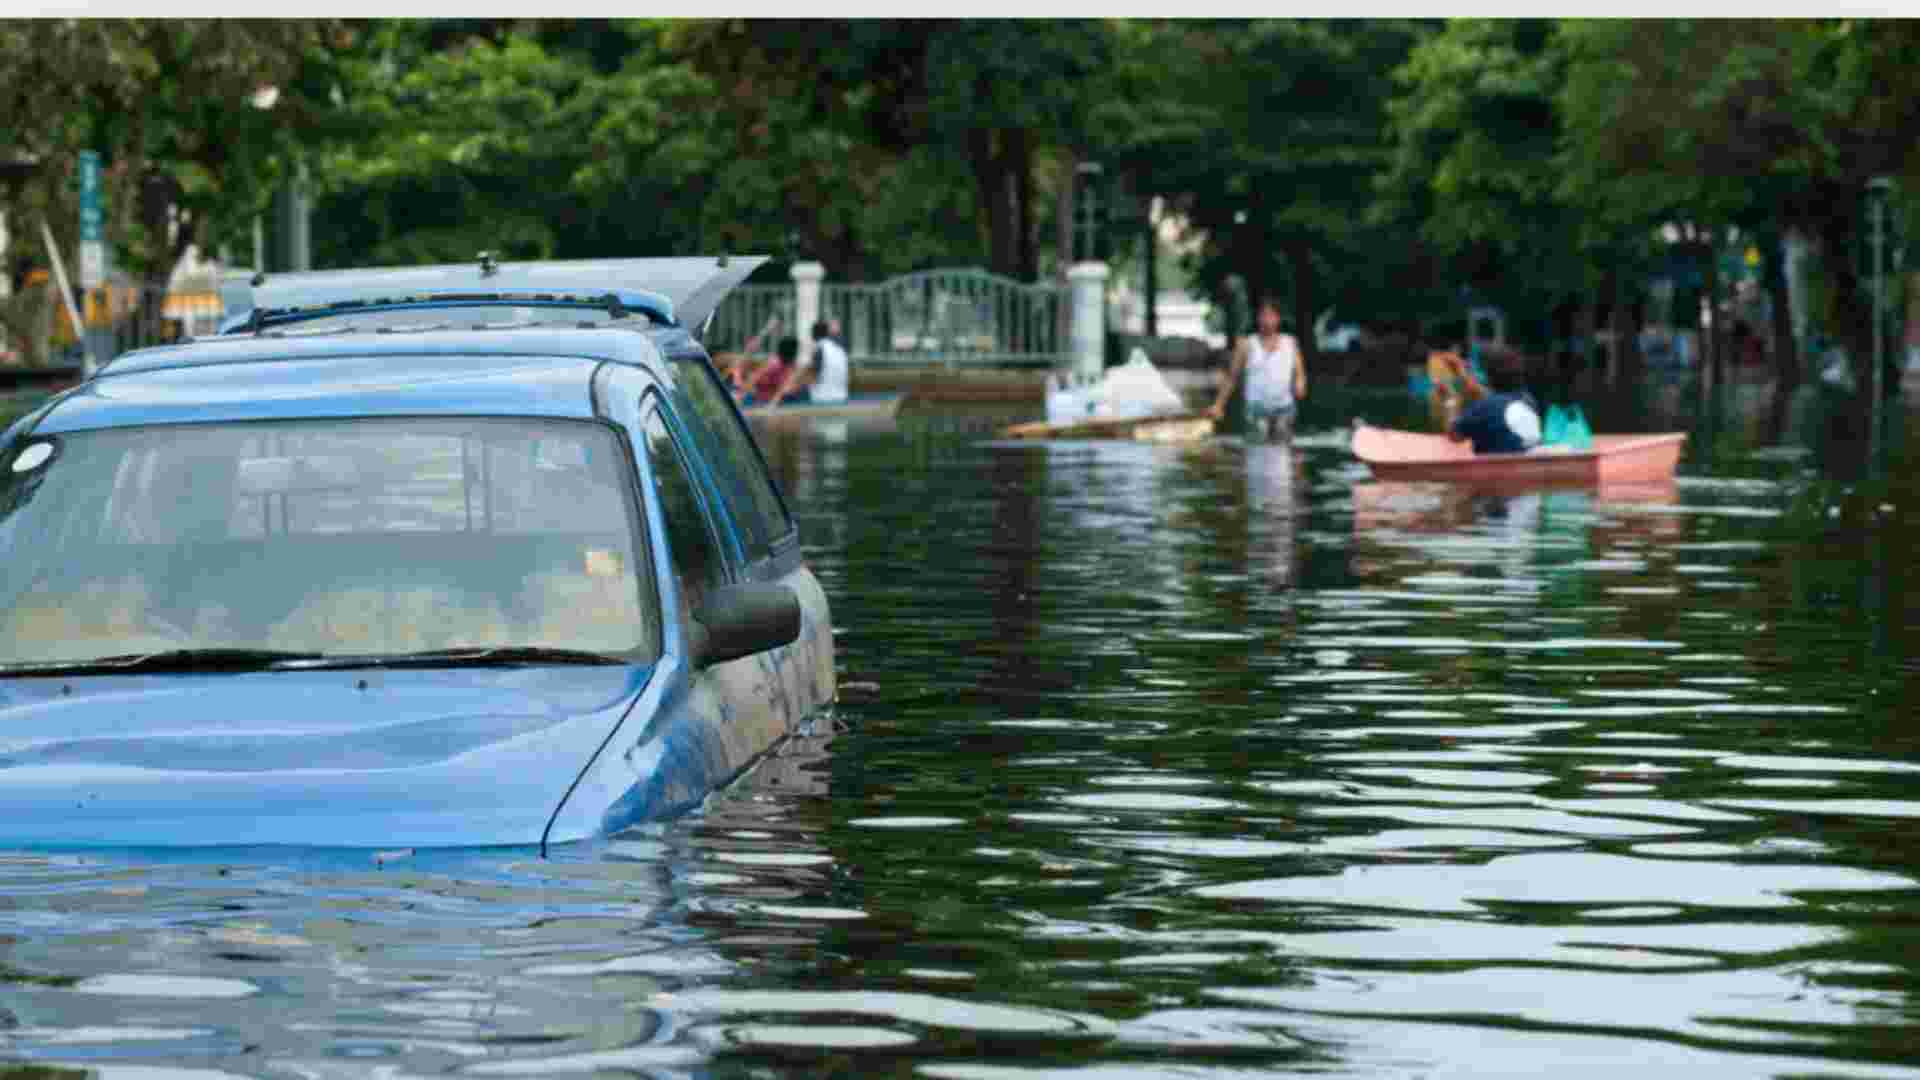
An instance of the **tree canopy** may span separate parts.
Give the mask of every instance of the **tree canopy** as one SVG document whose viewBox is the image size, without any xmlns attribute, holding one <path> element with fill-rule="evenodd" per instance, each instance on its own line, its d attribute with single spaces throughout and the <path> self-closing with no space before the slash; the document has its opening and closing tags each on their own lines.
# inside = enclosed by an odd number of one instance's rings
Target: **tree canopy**
<svg viewBox="0 0 1920 1080">
<path fill-rule="evenodd" d="M 20 247 L 40 249 L 37 227 L 50 225 L 57 242 L 71 252 L 78 232 L 78 155 L 83 148 L 98 152 L 101 157 L 105 235 L 122 269 L 162 289 L 182 254 L 253 217 L 283 174 L 300 133 L 316 126 L 326 103 L 312 96 L 326 51 L 345 46 L 351 32 L 329 20 L 47 19 L 10 21 L 0 30 L 0 141 L 12 156 L 0 164 L 0 207 L 8 212 L 15 233 L 32 237 L 17 248 L 7 272 L 15 285 L 28 263 L 17 257 Z M 22 323 L 35 309 L 18 301 L 0 305 L 0 320 L 16 340 L 32 341 L 32 331 Z M 158 312 L 145 305 L 139 318 L 157 320 Z"/>
<path fill-rule="evenodd" d="M 1679 257 L 1712 267 L 1704 253 L 1737 231 L 1774 253 L 1787 229 L 1814 239 L 1824 271 L 1820 320 L 1842 339 L 1865 336 L 1860 258 L 1868 181 L 1920 177 L 1920 32 L 1912 22 L 1841 19 L 1715 20 L 619 20 L 474 18 L 383 20 L 23 20 L 0 23 L 0 126 L 12 155 L 0 163 L 0 203 L 11 217 L 17 271 L 42 257 L 30 235 L 44 219 L 71 245 L 76 154 L 94 148 L 107 162 L 110 238 L 122 269 L 161 281 L 188 245 L 237 241 L 289 176 L 304 175 L 318 197 L 312 251 L 318 267 L 465 259 L 484 249 L 522 258 L 744 249 L 825 262 L 834 279 L 870 279 L 933 265 L 979 265 L 1027 281 L 1057 268 L 1076 199 L 1160 200 L 1186 228 L 1186 278 L 1214 297 L 1279 294 L 1303 329 L 1331 307 L 1345 320 L 1423 327 L 1487 298 L 1528 319 L 1621 291 Z M 1106 167 L 1100 190 L 1084 191 L 1074 166 L 1096 160 Z M 1915 202 L 1908 184 L 1894 194 L 1902 219 Z"/>
</svg>

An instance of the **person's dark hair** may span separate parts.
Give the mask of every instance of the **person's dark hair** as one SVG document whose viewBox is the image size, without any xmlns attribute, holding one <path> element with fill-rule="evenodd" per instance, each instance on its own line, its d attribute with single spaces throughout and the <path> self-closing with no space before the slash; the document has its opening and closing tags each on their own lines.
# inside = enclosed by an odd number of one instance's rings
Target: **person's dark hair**
<svg viewBox="0 0 1920 1080">
<path fill-rule="evenodd" d="M 815 321 L 812 325 L 810 333 L 813 340 L 818 341 L 827 339 L 830 335 L 831 327 L 825 319 Z"/>
<path fill-rule="evenodd" d="M 777 344 L 776 351 L 778 358 L 784 362 L 791 363 L 797 359 L 799 351 L 799 339 L 790 335 L 781 337 Z"/>
</svg>

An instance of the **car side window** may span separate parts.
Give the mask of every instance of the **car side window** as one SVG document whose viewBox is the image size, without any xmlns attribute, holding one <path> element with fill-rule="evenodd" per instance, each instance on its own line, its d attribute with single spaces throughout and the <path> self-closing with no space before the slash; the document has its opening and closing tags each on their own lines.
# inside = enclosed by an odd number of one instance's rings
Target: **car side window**
<svg viewBox="0 0 1920 1080">
<path fill-rule="evenodd" d="M 700 489 L 693 476 L 685 456 L 657 407 L 650 409 L 644 422 L 645 449 L 660 496 L 671 562 L 679 580 L 688 611 L 698 606 L 708 590 L 726 583 L 728 562 L 714 531 Z"/>
<path fill-rule="evenodd" d="M 738 416 L 729 395 L 704 359 L 692 354 L 673 357 L 680 399 L 687 405 L 681 410 L 694 438 L 716 466 L 716 479 L 740 528 L 748 560 L 754 562 L 770 556 L 777 541 L 793 532 L 794 523 L 768 472 L 749 430 Z"/>
</svg>

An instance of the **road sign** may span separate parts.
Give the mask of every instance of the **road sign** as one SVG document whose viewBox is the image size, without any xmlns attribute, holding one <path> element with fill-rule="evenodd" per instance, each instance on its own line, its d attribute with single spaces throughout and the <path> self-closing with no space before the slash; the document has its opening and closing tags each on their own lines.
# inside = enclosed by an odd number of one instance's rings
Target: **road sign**
<svg viewBox="0 0 1920 1080">
<path fill-rule="evenodd" d="M 79 275 L 82 289 L 91 289 L 101 287 L 105 281 L 105 255 L 104 244 L 98 241 L 82 241 L 80 246 Z"/>
<path fill-rule="evenodd" d="M 105 254 L 99 172 L 100 158 L 96 151 L 82 150 L 79 157 L 80 205 L 80 239 L 79 272 L 80 284 L 83 289 L 97 288 L 105 284 Z"/>
</svg>

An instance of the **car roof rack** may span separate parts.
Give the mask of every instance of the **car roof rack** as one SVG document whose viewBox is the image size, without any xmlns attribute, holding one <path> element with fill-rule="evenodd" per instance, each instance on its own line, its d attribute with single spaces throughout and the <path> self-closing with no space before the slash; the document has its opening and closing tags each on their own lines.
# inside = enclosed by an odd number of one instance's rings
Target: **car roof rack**
<svg viewBox="0 0 1920 1080">
<path fill-rule="evenodd" d="M 730 291 L 767 261 L 768 257 L 729 255 L 631 259 L 500 262 L 484 251 L 472 262 L 400 268 L 338 270 L 277 274 L 262 273 L 223 285 L 221 292 L 227 316 L 225 330 L 257 331 L 269 324 L 404 305 L 429 306 L 457 303 L 517 303 L 605 307 L 615 319 L 639 311 L 659 322 L 699 330 Z"/>
</svg>

